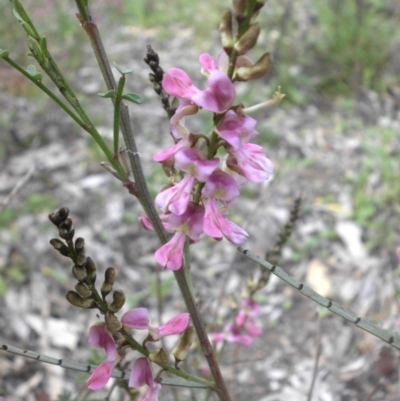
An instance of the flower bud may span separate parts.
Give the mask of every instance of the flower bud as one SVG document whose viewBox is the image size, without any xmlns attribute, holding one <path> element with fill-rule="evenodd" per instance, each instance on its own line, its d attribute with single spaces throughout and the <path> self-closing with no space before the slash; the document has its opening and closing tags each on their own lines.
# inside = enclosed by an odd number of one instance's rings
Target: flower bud
<svg viewBox="0 0 400 401">
<path fill-rule="evenodd" d="M 55 238 L 50 240 L 50 243 L 53 247 L 56 250 L 62 255 L 68 257 L 70 257 L 69 249 L 68 248 L 63 242 L 58 239 Z"/>
<path fill-rule="evenodd" d="M 84 283 L 80 282 L 75 285 L 75 289 L 76 291 L 81 297 L 86 299 L 91 297 L 92 296 L 92 292 Z"/>
<path fill-rule="evenodd" d="M 89 257 L 87 257 L 86 260 L 85 268 L 86 268 L 88 278 L 94 283 L 96 280 L 96 273 L 97 269 L 95 264 L 93 260 Z"/>
<path fill-rule="evenodd" d="M 260 31 L 259 23 L 255 23 L 257 24 L 250 25 L 249 29 L 245 32 L 241 38 L 235 43 L 234 47 L 235 49 L 238 53 L 238 55 L 242 55 L 246 53 L 247 53 L 247 51 L 253 48 L 257 42 Z"/>
<path fill-rule="evenodd" d="M 86 262 L 86 256 L 81 254 L 78 254 L 77 257 L 76 264 L 79 266 L 84 266 Z"/>
<path fill-rule="evenodd" d="M 158 364 L 167 364 L 169 359 L 169 357 L 166 351 L 162 348 L 161 349 L 152 351 L 149 355 L 149 359 L 154 362 Z"/>
<path fill-rule="evenodd" d="M 72 291 L 68 291 L 66 295 L 66 300 L 67 298 L 68 302 L 74 306 L 79 307 L 84 309 L 95 308 L 96 304 L 94 300 L 92 299 L 85 299 L 80 296 L 77 292 Z"/>
<path fill-rule="evenodd" d="M 266 53 L 252 66 L 244 67 L 240 67 L 236 70 L 235 77 L 237 81 L 247 81 L 259 78 L 265 75 L 269 71 L 272 64 L 272 60 L 270 54 L 271 53 Z"/>
<path fill-rule="evenodd" d="M 122 325 L 120 321 L 118 319 L 113 313 L 107 312 L 105 315 L 105 321 L 108 328 L 112 333 L 119 331 L 122 327 Z"/>
<path fill-rule="evenodd" d="M 226 53 L 229 55 L 234 45 L 234 39 L 232 23 L 232 12 L 230 9 L 226 9 L 223 14 L 222 17 L 219 27 L 219 31 L 220 33 L 222 46 Z"/>
<path fill-rule="evenodd" d="M 74 265 L 72 269 L 72 273 L 74 278 L 78 281 L 81 282 L 85 280 L 87 276 L 87 272 L 86 269 L 81 266 Z"/>
<path fill-rule="evenodd" d="M 60 228 L 59 231 L 59 236 L 67 241 L 69 241 L 73 239 L 74 233 L 74 229 L 70 230 L 64 229 L 65 228 Z"/>
<path fill-rule="evenodd" d="M 118 311 L 122 308 L 125 303 L 125 297 L 124 292 L 120 290 L 117 290 L 113 292 L 113 302 L 109 305 L 109 309 L 113 312 L 117 312 Z"/>
<path fill-rule="evenodd" d="M 240 23 L 245 17 L 247 13 L 248 5 L 248 0 L 233 0 L 232 4 L 235 18 Z"/>
<path fill-rule="evenodd" d="M 172 354 L 176 360 L 176 364 L 180 362 L 186 358 L 188 350 L 189 350 L 193 342 L 195 337 L 195 333 L 194 328 L 193 326 L 188 326 L 182 334 L 177 345 L 172 352 Z"/>
<path fill-rule="evenodd" d="M 105 274 L 105 279 L 101 288 L 101 292 L 103 297 L 104 297 L 110 293 L 113 287 L 115 281 L 116 273 L 114 267 L 110 267 L 106 269 Z"/>
<path fill-rule="evenodd" d="M 83 250 L 84 248 L 85 242 L 84 238 L 80 237 L 75 240 L 75 250 L 78 252 Z"/>
<path fill-rule="evenodd" d="M 64 207 L 53 213 L 52 213 L 48 216 L 50 221 L 55 225 L 58 226 L 68 217 L 69 213 L 69 209 Z"/>
</svg>

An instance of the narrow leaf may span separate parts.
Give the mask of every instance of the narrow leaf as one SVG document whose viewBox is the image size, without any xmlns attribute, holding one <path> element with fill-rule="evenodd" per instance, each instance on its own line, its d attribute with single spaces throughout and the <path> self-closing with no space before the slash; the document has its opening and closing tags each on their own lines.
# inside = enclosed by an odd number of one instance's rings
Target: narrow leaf
<svg viewBox="0 0 400 401">
<path fill-rule="evenodd" d="M 30 25 L 24 21 L 23 22 L 22 20 L 21 25 L 28 35 L 34 38 L 35 38 L 35 34 Z"/>
<path fill-rule="evenodd" d="M 107 92 L 98 93 L 99 96 L 103 98 L 114 98 L 115 96 L 115 91 L 113 90 L 111 90 Z"/>
<path fill-rule="evenodd" d="M 46 37 L 42 37 L 39 42 L 40 48 L 43 54 L 47 54 L 47 41 Z"/>
<path fill-rule="evenodd" d="M 130 101 L 137 104 L 141 104 L 143 102 L 143 98 L 139 95 L 132 93 L 127 93 L 129 94 L 124 94 L 122 95 L 122 99 L 124 99 L 128 101 Z"/>
<path fill-rule="evenodd" d="M 206 389 L 210 387 L 203 384 L 187 380 L 180 378 L 168 378 L 162 377 L 161 379 L 161 383 L 165 385 L 169 385 L 182 387 L 197 388 L 202 388 Z"/>
<path fill-rule="evenodd" d="M 19 13 L 14 7 L 13 9 L 13 13 L 16 18 L 20 23 L 25 22 Z"/>
<path fill-rule="evenodd" d="M 4 50 L 0 49 L 0 58 L 5 58 L 9 56 L 9 52 L 8 50 Z"/>
<path fill-rule="evenodd" d="M 127 68 L 125 69 L 118 65 L 117 63 L 113 62 L 113 64 L 118 71 L 123 75 L 125 75 L 129 74 L 133 72 L 133 69 L 129 68 Z"/>
<path fill-rule="evenodd" d="M 33 65 L 29 65 L 26 70 L 29 74 L 29 75 L 34 76 L 37 74 L 36 67 Z"/>
</svg>

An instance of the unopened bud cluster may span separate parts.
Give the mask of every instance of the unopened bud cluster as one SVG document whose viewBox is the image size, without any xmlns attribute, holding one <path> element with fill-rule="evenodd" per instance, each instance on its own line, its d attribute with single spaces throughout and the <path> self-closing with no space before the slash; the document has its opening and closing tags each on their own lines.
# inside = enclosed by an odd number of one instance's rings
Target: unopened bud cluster
<svg viewBox="0 0 400 401">
<path fill-rule="evenodd" d="M 75 231 L 72 224 L 72 220 L 69 217 L 69 209 L 64 207 L 49 215 L 50 221 L 58 227 L 60 237 L 66 242 L 55 238 L 50 240 L 50 244 L 62 255 L 70 258 L 73 262 L 72 275 L 78 282 L 75 286 L 75 291 L 68 291 L 66 297 L 71 305 L 85 309 L 97 308 L 104 312 L 99 302 L 103 302 L 108 308 L 111 313 L 119 311 L 123 306 L 125 302 L 125 297 L 123 292 L 119 290 L 114 291 L 112 295 L 113 299 L 109 306 L 105 298 L 113 289 L 116 273 L 114 268 L 110 267 L 106 269 L 104 281 L 101 287 L 101 298 L 97 297 L 94 285 L 96 281 L 97 273 L 96 263 L 90 257 L 85 255 L 85 240 L 80 237 L 73 241 Z M 114 328 L 117 325 L 113 324 Z"/>
</svg>

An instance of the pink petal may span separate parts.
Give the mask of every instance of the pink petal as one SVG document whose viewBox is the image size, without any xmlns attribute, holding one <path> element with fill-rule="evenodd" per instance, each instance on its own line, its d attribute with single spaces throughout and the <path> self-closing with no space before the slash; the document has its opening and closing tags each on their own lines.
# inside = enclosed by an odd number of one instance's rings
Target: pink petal
<svg viewBox="0 0 400 401">
<path fill-rule="evenodd" d="M 229 77 L 221 71 L 213 71 L 208 78 L 208 86 L 209 88 L 204 91 L 199 91 L 190 98 L 194 103 L 203 108 L 210 111 L 221 114 L 228 110 L 233 104 L 236 95 L 234 86 Z"/>
<path fill-rule="evenodd" d="M 153 156 L 153 160 L 160 163 L 164 164 L 168 164 L 174 156 L 180 149 L 185 148 L 190 146 L 190 142 L 186 138 L 180 140 L 175 144 L 157 153 Z"/>
<path fill-rule="evenodd" d="M 140 357 L 133 364 L 130 375 L 128 387 L 138 388 L 146 384 L 153 389 L 154 383 L 153 374 L 152 370 L 151 365 L 148 359 L 144 357 Z"/>
<path fill-rule="evenodd" d="M 155 201 L 155 205 L 160 209 L 167 211 L 167 210 L 177 215 L 182 215 L 187 209 L 190 200 L 190 196 L 194 185 L 195 180 L 193 176 L 187 174 L 180 182 L 173 186 L 159 193 L 156 197 Z"/>
<path fill-rule="evenodd" d="M 116 353 L 117 348 L 114 340 L 111 334 L 107 331 L 105 323 L 100 323 L 94 325 L 90 327 L 89 332 L 89 338 L 88 340 L 90 344 L 97 348 L 103 348 L 105 351 L 107 356 L 107 360 L 110 360 Z"/>
<path fill-rule="evenodd" d="M 200 182 L 205 182 L 207 179 L 217 167 L 220 159 L 216 158 L 208 160 L 206 155 L 203 152 L 196 148 L 187 148 L 183 149 L 176 153 L 175 158 L 175 165 L 178 169 L 183 171 L 191 175 L 196 178 Z"/>
<path fill-rule="evenodd" d="M 126 326 L 132 328 L 141 330 L 142 329 L 148 329 L 150 320 L 147 308 L 135 308 L 128 311 L 122 316 L 121 323 Z"/>
<path fill-rule="evenodd" d="M 239 196 L 240 194 L 236 180 L 227 173 L 217 168 L 208 178 L 202 191 L 202 196 L 205 198 L 210 198 L 210 197 L 221 200 L 227 202 L 231 202 Z"/>
<path fill-rule="evenodd" d="M 114 367 L 116 363 L 115 361 L 105 361 L 97 367 L 86 381 L 87 385 L 90 390 L 98 390 L 104 387 L 108 382 L 111 376 Z"/>
<path fill-rule="evenodd" d="M 160 326 L 157 331 L 159 336 L 161 337 L 169 335 L 179 334 L 183 332 L 187 327 L 189 323 L 190 318 L 188 313 L 181 313 L 168 321 L 166 324 Z"/>
<path fill-rule="evenodd" d="M 201 54 L 199 57 L 199 61 L 201 65 L 203 71 L 207 73 L 211 73 L 213 71 L 218 70 L 218 67 L 216 62 L 213 57 L 208 54 Z"/>
<path fill-rule="evenodd" d="M 186 238 L 185 234 L 181 232 L 176 232 L 169 242 L 160 247 L 155 253 L 154 257 L 157 263 L 158 263 L 165 268 L 168 268 L 172 270 L 177 270 L 181 268 L 182 264 L 183 254 L 183 250 Z"/>
<path fill-rule="evenodd" d="M 180 98 L 190 99 L 196 94 L 200 92 L 200 90 L 194 86 L 190 78 L 183 70 L 176 68 L 170 68 L 164 76 L 162 83 L 163 88 L 168 95 L 174 96 Z"/>
<path fill-rule="evenodd" d="M 149 387 L 144 398 L 140 401 L 158 401 L 158 394 L 162 387 L 160 383 L 154 383 L 156 384 L 153 387 Z"/>
</svg>

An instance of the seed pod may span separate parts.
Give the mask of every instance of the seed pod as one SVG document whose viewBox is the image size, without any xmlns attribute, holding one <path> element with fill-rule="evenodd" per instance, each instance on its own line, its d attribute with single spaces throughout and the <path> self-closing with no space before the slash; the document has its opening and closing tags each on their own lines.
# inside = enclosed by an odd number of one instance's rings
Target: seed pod
<svg viewBox="0 0 400 401">
<path fill-rule="evenodd" d="M 109 305 L 109 309 L 113 312 L 117 312 L 118 311 L 122 308 L 125 303 L 125 297 L 124 292 L 120 290 L 117 290 L 113 292 L 113 302 Z"/>
<path fill-rule="evenodd" d="M 67 298 L 68 302 L 74 306 L 79 307 L 84 309 L 95 308 L 96 304 L 94 300 L 92 299 L 85 299 L 80 296 L 77 292 L 72 291 L 68 291 L 66 295 L 66 300 Z"/>
<path fill-rule="evenodd" d="M 92 296 L 92 292 L 84 283 L 80 282 L 75 285 L 75 289 L 78 294 L 83 298 L 86 299 L 91 297 Z"/>
<path fill-rule="evenodd" d="M 117 331 L 121 329 L 122 328 L 122 324 L 118 319 L 113 313 L 107 312 L 105 315 L 105 321 L 108 328 L 112 333 Z"/>
<path fill-rule="evenodd" d="M 254 47 L 257 42 L 260 31 L 260 28 L 258 23 L 256 23 L 252 25 L 251 24 L 249 28 L 243 35 L 235 44 L 234 47 L 235 49 L 238 53 L 238 55 L 242 55 Z"/>
<path fill-rule="evenodd" d="M 50 243 L 53 247 L 56 250 L 62 255 L 68 257 L 70 257 L 70 255 L 68 247 L 61 241 L 58 239 L 54 238 L 50 240 Z"/>
<path fill-rule="evenodd" d="M 169 357 L 166 351 L 162 348 L 161 349 L 152 351 L 149 355 L 149 359 L 154 362 L 158 364 L 167 364 L 169 359 Z"/>
<path fill-rule="evenodd" d="M 85 266 L 87 273 L 87 277 L 93 282 L 91 283 L 95 283 L 96 279 L 96 273 L 97 269 L 94 261 L 89 257 L 87 257 L 86 260 Z"/>
<path fill-rule="evenodd" d="M 106 269 L 105 274 L 105 279 L 101 288 L 101 292 L 103 297 L 104 297 L 110 293 L 113 287 L 115 281 L 116 273 L 114 267 L 110 267 Z"/>
<path fill-rule="evenodd" d="M 223 14 L 222 17 L 219 27 L 219 31 L 220 33 L 222 46 L 226 53 L 229 55 L 234 45 L 234 39 L 232 23 L 232 12 L 230 9 L 226 9 Z"/>
<path fill-rule="evenodd" d="M 176 361 L 176 365 L 185 359 L 190 348 L 193 342 L 195 337 L 195 334 L 194 327 L 189 325 L 181 335 L 178 343 L 172 352 L 172 354 L 174 357 Z"/>
<path fill-rule="evenodd" d="M 247 81 L 259 78 L 263 76 L 268 73 L 272 64 L 272 60 L 270 54 L 271 53 L 265 53 L 253 66 L 245 67 L 241 67 L 236 70 L 235 77 L 237 81 Z"/>
</svg>

